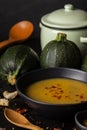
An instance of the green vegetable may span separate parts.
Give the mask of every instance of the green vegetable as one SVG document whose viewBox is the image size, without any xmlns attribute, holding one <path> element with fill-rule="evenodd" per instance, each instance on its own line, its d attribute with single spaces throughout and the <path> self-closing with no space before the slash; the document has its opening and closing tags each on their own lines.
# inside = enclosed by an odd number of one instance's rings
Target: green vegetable
<svg viewBox="0 0 87 130">
<path fill-rule="evenodd" d="M 0 75 L 2 79 L 7 80 L 9 84 L 14 85 L 15 85 L 17 77 L 22 74 L 33 69 L 37 68 L 39 65 L 39 58 L 37 54 L 33 49 L 28 46 L 20 45 L 15 45 L 17 46 L 9 47 L 4 53 L 4 55 L 3 53 L 0 59 Z"/>
<path fill-rule="evenodd" d="M 82 63 L 82 70 L 87 72 L 87 56 L 85 56 Z"/>
<path fill-rule="evenodd" d="M 87 126 L 87 120 L 86 118 L 83 122 L 83 124 L 86 128 Z"/>
<path fill-rule="evenodd" d="M 40 64 L 42 68 L 57 67 L 65 67 L 76 68 L 80 68 L 81 66 L 81 61 L 82 61 L 80 49 L 78 48 L 76 44 L 71 41 L 67 40 L 67 35 L 63 33 L 58 33 L 56 39 L 51 41 L 46 45 L 42 51 L 40 58 Z"/>
</svg>

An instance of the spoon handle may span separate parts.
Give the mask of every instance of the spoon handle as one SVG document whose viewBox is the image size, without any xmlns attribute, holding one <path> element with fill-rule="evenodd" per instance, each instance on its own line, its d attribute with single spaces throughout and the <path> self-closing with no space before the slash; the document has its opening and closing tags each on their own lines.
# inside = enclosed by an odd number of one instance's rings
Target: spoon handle
<svg viewBox="0 0 87 130">
<path fill-rule="evenodd" d="M 9 39 L 7 40 L 3 40 L 5 41 L 0 42 L 0 49 L 5 47 L 12 43 L 13 42 L 15 41 Z"/>
</svg>

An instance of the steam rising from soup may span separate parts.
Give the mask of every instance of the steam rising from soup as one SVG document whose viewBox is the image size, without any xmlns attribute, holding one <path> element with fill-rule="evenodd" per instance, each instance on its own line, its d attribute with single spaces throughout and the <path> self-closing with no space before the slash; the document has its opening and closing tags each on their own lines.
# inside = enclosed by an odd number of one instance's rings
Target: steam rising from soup
<svg viewBox="0 0 87 130">
<path fill-rule="evenodd" d="M 87 85 L 86 83 L 75 80 L 62 78 L 56 78 L 52 79 L 48 79 L 39 81 L 32 84 L 28 86 L 26 90 L 25 91 L 26 95 L 31 98 L 40 102 L 42 102 L 52 104 L 69 104 L 78 103 L 82 102 L 87 101 Z"/>
</svg>

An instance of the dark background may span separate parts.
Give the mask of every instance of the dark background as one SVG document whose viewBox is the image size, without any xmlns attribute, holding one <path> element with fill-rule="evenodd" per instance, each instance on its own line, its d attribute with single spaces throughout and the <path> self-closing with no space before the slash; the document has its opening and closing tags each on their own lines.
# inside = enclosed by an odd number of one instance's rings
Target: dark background
<svg viewBox="0 0 87 130">
<path fill-rule="evenodd" d="M 33 37 L 38 38 L 39 38 L 39 33 L 40 31 L 39 24 L 41 17 L 47 13 L 48 13 L 57 9 L 63 8 L 65 4 L 71 3 L 72 4 L 77 8 L 78 8 L 82 9 L 87 10 L 87 0 L 0 0 L 0 41 L 4 40 L 8 38 L 8 34 L 9 30 L 13 24 L 14 24 L 19 21 L 24 20 L 28 20 L 32 21 L 35 27 L 34 34 L 33 32 Z"/>
<path fill-rule="evenodd" d="M 41 17 L 46 14 L 57 9 L 63 8 L 65 4 L 71 3 L 72 4 L 77 8 L 82 9 L 87 11 L 87 0 L 0 0 L 0 41 L 2 41 L 6 39 L 8 39 L 9 29 L 10 31 L 11 26 L 18 22 L 22 20 L 27 20 L 31 21 L 34 25 L 35 28 L 30 40 L 26 42 L 33 48 L 37 51 L 40 52 L 40 39 L 39 41 L 40 34 L 40 30 L 39 25 Z M 7 120 L 3 119 L 5 118 L 1 110 L 0 111 L 0 127 L 5 127 L 12 124 L 8 124 Z M 1 84 L 0 82 L 1 87 L 5 89 Z M 2 93 L 3 90 L 4 89 L 0 89 Z M 12 106 L 14 106 L 13 104 Z M 8 129 L 10 130 L 10 128 Z"/>
<path fill-rule="evenodd" d="M 64 8 L 64 5 L 67 4 L 72 4 L 77 8 L 82 9 L 87 11 L 87 0 L 0 0 L 0 41 L 2 41 L 8 39 L 9 31 L 12 25 L 13 25 L 18 22 L 22 20 L 27 20 L 31 21 L 34 25 L 34 30 L 33 34 L 31 38 L 32 40 L 28 42 L 31 47 L 36 51 L 40 53 L 41 49 L 40 42 L 40 29 L 39 24 L 42 16 L 53 11 L 57 9 Z"/>
</svg>

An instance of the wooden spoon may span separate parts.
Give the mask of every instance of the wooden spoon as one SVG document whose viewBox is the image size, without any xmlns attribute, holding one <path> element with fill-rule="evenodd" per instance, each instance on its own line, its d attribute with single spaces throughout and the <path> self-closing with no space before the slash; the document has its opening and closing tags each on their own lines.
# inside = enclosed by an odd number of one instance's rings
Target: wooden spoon
<svg viewBox="0 0 87 130">
<path fill-rule="evenodd" d="M 0 48 L 6 47 L 6 46 L 11 44 L 12 43 L 23 41 L 27 39 L 28 37 L 29 39 L 29 37 L 32 33 L 34 29 L 34 28 L 33 24 L 29 21 L 23 21 L 19 22 L 12 26 L 12 27 L 9 32 L 9 36 L 8 40 L 7 40 L 0 42 Z"/>
<path fill-rule="evenodd" d="M 38 126 L 35 125 L 30 122 L 29 121 L 28 119 L 21 114 L 11 109 L 7 108 L 4 109 L 4 114 L 7 120 L 11 123 L 17 126 L 28 129 L 33 130 L 44 130 Z"/>
</svg>

